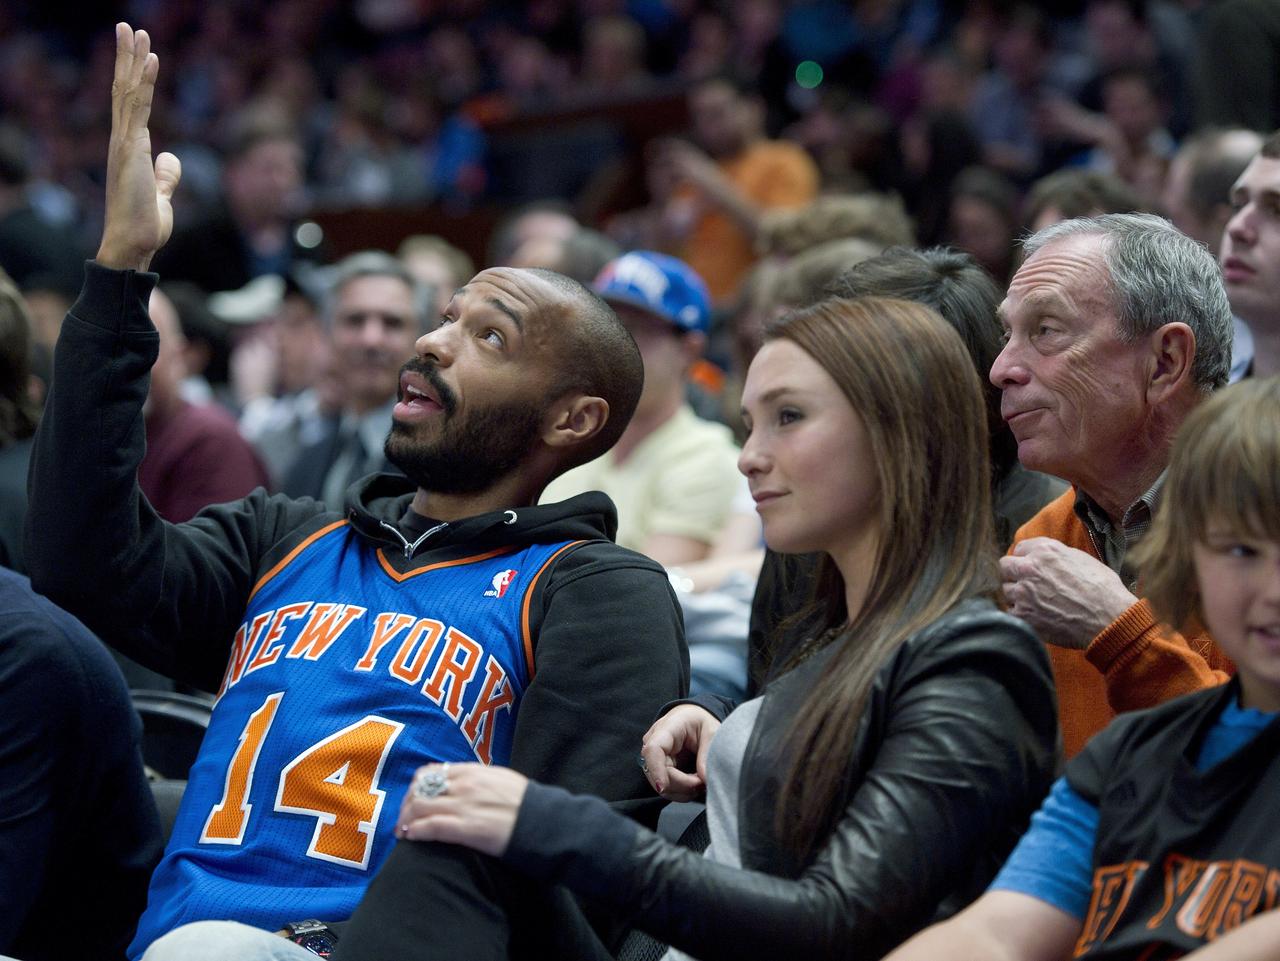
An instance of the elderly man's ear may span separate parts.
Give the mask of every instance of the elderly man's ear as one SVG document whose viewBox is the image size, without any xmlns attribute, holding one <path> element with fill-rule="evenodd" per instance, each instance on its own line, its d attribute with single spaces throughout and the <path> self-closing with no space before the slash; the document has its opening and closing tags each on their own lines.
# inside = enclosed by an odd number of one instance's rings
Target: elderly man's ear
<svg viewBox="0 0 1280 961">
<path fill-rule="evenodd" d="M 1193 383 L 1193 369 L 1196 344 L 1194 332 L 1186 323 L 1174 322 L 1163 325 L 1151 334 L 1151 367 L 1147 390 L 1148 401 L 1154 405 L 1164 401 Z"/>
</svg>

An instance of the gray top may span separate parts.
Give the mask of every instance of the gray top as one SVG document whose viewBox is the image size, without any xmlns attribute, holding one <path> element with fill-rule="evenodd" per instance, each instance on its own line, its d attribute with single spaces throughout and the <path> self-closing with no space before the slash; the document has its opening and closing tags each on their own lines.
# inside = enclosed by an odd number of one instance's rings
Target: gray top
<svg viewBox="0 0 1280 961">
<path fill-rule="evenodd" d="M 739 786 L 746 750 L 764 698 L 758 697 L 742 704 L 730 713 L 715 734 L 707 758 L 707 822 L 711 841 L 703 854 L 707 859 L 741 869 L 739 841 Z M 660 961 L 692 961 L 690 956 L 674 948 L 669 949 Z"/>
</svg>

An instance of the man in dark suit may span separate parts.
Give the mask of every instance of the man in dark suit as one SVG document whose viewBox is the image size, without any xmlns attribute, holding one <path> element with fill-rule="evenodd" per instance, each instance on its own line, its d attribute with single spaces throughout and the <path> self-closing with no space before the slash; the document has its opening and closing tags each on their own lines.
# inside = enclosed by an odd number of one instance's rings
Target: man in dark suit
<svg viewBox="0 0 1280 961">
<path fill-rule="evenodd" d="M 413 353 L 414 342 L 427 328 L 426 294 L 399 260 L 379 251 L 366 251 L 349 256 L 335 266 L 325 316 L 332 340 L 336 369 L 342 379 L 346 398 L 342 412 L 330 422 L 323 437 L 302 450 L 284 477 L 283 491 L 292 496 L 311 496 L 324 501 L 330 508 L 342 510 L 346 489 L 360 477 L 387 468 L 382 449 L 391 425 L 391 412 L 396 400 L 400 367 Z"/>
</svg>

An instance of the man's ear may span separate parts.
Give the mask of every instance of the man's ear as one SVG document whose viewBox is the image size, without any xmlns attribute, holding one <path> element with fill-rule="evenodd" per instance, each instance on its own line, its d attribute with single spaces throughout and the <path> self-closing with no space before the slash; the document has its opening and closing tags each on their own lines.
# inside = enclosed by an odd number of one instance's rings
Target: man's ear
<svg viewBox="0 0 1280 961">
<path fill-rule="evenodd" d="M 608 402 L 599 396 L 570 395 L 562 399 L 552 406 L 542 432 L 542 440 L 547 446 L 557 449 L 563 449 L 587 442 L 601 430 L 607 422 L 610 410 Z"/>
<path fill-rule="evenodd" d="M 1147 390 L 1148 401 L 1153 404 L 1162 402 L 1192 383 L 1196 344 L 1195 334 L 1187 324 L 1173 321 L 1162 326 L 1150 335 L 1152 365 Z"/>
</svg>

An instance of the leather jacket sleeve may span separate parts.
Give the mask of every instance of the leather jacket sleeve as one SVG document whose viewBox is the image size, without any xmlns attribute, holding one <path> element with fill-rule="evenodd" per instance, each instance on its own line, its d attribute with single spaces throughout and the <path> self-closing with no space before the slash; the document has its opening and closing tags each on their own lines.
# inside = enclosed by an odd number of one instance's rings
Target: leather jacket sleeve
<svg viewBox="0 0 1280 961">
<path fill-rule="evenodd" d="M 994 627 L 988 622 L 930 641 L 933 651 L 885 682 L 893 695 L 882 716 L 863 724 L 884 722 L 874 757 L 835 828 L 815 859 L 794 879 L 730 867 L 679 848 L 616 817 L 599 803 L 531 784 L 505 860 L 538 878 L 565 883 L 580 893 L 605 900 L 627 914 L 635 925 L 703 960 L 789 957 L 876 958 L 933 920 L 941 902 L 983 868 L 992 849 L 1005 854 L 1052 781 L 1056 758 L 1056 710 L 1047 663 L 1039 642 L 1027 631 Z M 901 667 L 896 662 L 885 668 L 892 675 Z"/>
</svg>

